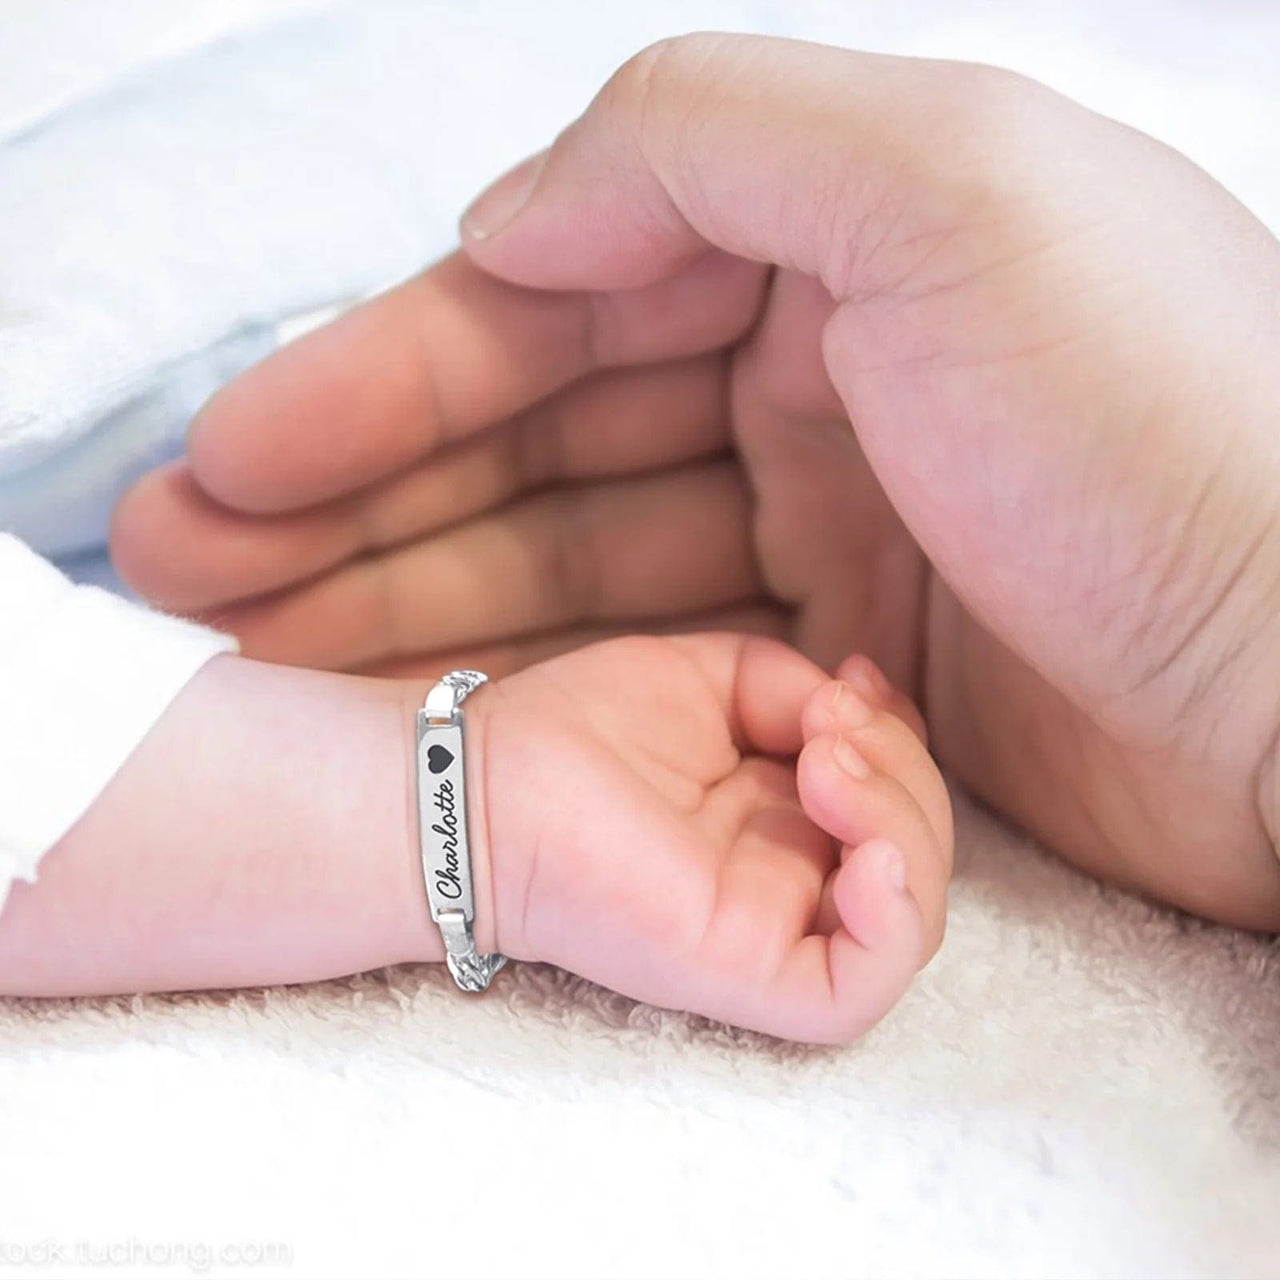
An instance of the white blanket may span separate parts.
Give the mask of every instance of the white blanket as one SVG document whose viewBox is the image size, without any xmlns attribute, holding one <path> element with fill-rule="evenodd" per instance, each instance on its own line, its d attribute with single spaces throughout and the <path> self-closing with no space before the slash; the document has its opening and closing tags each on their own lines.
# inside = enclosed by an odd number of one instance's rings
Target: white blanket
<svg viewBox="0 0 1280 1280">
<path fill-rule="evenodd" d="M 1280 956 L 1275 943 L 1201 925 L 1095 886 L 959 798 L 960 859 L 946 947 L 900 1007 L 858 1047 L 838 1053 L 787 1046 L 638 1006 L 544 967 L 515 966 L 483 1000 L 458 997 L 435 970 L 399 970 L 301 990 L 110 1001 L 0 1004 L 0 1275 L 75 1274 L 74 1263 L 114 1250 L 110 1274 L 501 1277 L 1280 1276 Z M 706 25 L 777 30 L 900 51 L 971 56 L 1016 65 L 1184 147 L 1280 227 L 1274 70 L 1280 20 L 1260 6 L 975 5 L 727 4 L 388 5 L 7 2 L 0 48 L 0 523 L 63 555 L 94 552 L 112 495 L 141 464 L 176 447 L 184 416 L 210 385 L 273 343 L 281 318 L 376 287 L 447 245 L 455 211 L 485 177 L 545 140 L 625 54 L 659 34 Z"/>
</svg>

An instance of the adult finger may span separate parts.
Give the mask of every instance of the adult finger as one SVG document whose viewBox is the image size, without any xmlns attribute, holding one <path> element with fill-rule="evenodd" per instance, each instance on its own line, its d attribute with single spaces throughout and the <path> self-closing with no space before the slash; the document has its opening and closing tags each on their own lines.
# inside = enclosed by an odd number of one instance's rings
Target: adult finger
<svg viewBox="0 0 1280 1280">
<path fill-rule="evenodd" d="M 675 276 L 647 288 L 600 294 L 539 291 L 499 281 L 459 254 L 298 340 L 229 383 L 193 421 L 188 440 L 189 461 L 200 486 L 225 506 L 249 512 L 274 513 L 310 506 L 367 485 L 512 415 L 596 369 L 690 356 L 722 347 L 748 327 L 759 305 L 765 277 L 760 267 L 706 251 Z"/>
<path fill-rule="evenodd" d="M 214 624 L 237 634 L 248 657 L 347 670 L 387 658 L 603 620 L 640 618 L 712 608 L 759 597 L 760 587 L 749 527 L 749 497 L 737 464 L 717 462 L 674 472 L 549 491 L 422 541 L 352 563 L 295 590 L 207 615 Z"/>
<path fill-rule="evenodd" d="M 334 568 L 352 558 L 410 541 L 552 484 L 639 472 L 706 457 L 727 445 L 728 429 L 723 358 L 711 356 L 597 374 L 539 405 L 386 480 L 317 507 L 275 515 L 248 514 L 211 499 L 185 461 L 158 468 L 141 479 L 119 504 L 113 517 L 111 538 L 113 561 L 124 580 L 156 604 L 178 612 L 204 609 L 282 589 Z"/>
<path fill-rule="evenodd" d="M 697 35 L 657 43 L 625 64 L 548 151 L 512 171 L 479 197 L 462 220 L 464 247 L 473 260 L 503 279 L 537 287 L 575 290 L 633 288 L 668 278 L 714 246 L 742 258 L 791 268 L 822 279 L 838 299 L 852 288 L 875 290 L 877 273 L 893 264 L 885 249 L 942 227 L 977 187 L 991 127 L 992 87 L 1017 78 L 990 68 L 865 54 L 801 42 L 745 36 Z"/>
</svg>

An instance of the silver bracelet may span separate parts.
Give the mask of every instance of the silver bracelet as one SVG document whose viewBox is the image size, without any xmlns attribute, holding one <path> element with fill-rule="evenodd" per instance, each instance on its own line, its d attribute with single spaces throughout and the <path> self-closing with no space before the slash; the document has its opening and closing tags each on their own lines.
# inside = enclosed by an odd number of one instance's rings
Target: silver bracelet
<svg viewBox="0 0 1280 1280">
<path fill-rule="evenodd" d="M 484 991 L 507 959 L 500 954 L 479 955 L 473 935 L 474 903 L 468 835 L 462 701 L 488 679 L 483 673 L 461 669 L 448 674 L 432 688 L 417 715 L 417 792 L 422 866 L 431 915 L 443 937 L 448 967 L 457 985 L 466 992 Z"/>
</svg>

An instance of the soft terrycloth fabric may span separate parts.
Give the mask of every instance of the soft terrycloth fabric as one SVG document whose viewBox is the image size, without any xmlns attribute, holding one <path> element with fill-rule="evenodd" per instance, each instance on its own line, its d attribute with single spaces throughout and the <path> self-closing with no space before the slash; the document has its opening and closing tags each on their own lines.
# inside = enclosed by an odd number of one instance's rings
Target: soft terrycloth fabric
<svg viewBox="0 0 1280 1280">
<path fill-rule="evenodd" d="M 437 968 L 404 969 L 306 988 L 245 993 L 0 1006 L 0 1213 L 2 1241 L 179 1242 L 292 1247 L 293 1270 L 261 1269 L 252 1275 L 598 1280 L 602 1277 L 849 1280 L 855 1277 L 1276 1277 L 1280 1268 L 1280 953 L 1274 944 L 1191 922 L 1096 886 L 960 801 L 960 866 L 946 947 L 902 1004 L 862 1044 L 845 1051 L 805 1049 L 651 1010 L 543 966 L 509 966 L 487 997 L 462 997 Z"/>
<path fill-rule="evenodd" d="M 439 971 L 406 969 L 294 990 L 84 1002 L 0 1003 L 0 1275 L 36 1275 L 15 1251 L 86 1246 L 136 1259 L 112 1275 L 160 1275 L 145 1253 L 216 1262 L 219 1250 L 287 1245 L 294 1265 L 253 1275 L 501 1277 L 1280 1276 L 1280 953 L 1272 942 L 1202 925 L 1095 886 L 958 798 L 960 859 L 945 950 L 887 1022 L 851 1051 L 799 1049 L 644 1008 L 544 967 L 513 966 L 485 999 L 459 997 Z M 0 48 L 0 473 L 0 505 L 50 551 L 94 553 L 111 493 L 146 458 L 174 449 L 186 414 L 208 386 L 273 341 L 278 318 L 376 286 L 447 243 L 455 211 L 489 174 L 545 141 L 621 58 L 651 37 L 695 26 L 766 28 L 903 52 L 967 56 L 1014 65 L 1181 145 L 1280 227 L 1275 9 L 1247 4 L 791 4 L 355 4 L 331 8 L 221 0 L 83 5 L 9 0 Z M 208 1274 L 249 1275 L 225 1254 Z"/>
</svg>

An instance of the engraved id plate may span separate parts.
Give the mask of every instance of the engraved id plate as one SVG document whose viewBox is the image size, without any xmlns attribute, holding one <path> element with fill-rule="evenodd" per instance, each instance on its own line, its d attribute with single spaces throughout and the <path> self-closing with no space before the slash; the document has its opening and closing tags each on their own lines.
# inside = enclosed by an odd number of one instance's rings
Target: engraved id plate
<svg viewBox="0 0 1280 1280">
<path fill-rule="evenodd" d="M 469 923 L 474 915 L 467 832 L 462 723 L 432 722 L 425 712 L 419 711 L 417 721 L 417 776 L 421 858 L 432 918 L 438 922 L 442 913 L 460 911 Z"/>
</svg>

